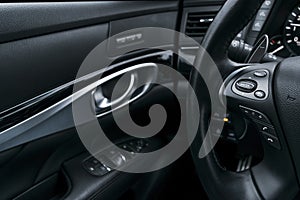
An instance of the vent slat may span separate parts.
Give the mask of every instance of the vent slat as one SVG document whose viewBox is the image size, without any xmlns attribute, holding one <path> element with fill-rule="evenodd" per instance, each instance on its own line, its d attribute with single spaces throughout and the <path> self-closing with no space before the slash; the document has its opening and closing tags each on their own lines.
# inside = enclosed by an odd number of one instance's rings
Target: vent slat
<svg viewBox="0 0 300 200">
<path fill-rule="evenodd" d="M 205 31 L 209 28 L 207 27 L 187 27 L 186 30 L 189 31 Z"/>
<path fill-rule="evenodd" d="M 205 36 L 205 34 L 199 33 L 190 33 L 186 34 L 187 36 L 192 37 L 201 37 Z"/>
<path fill-rule="evenodd" d="M 186 25 L 185 33 L 187 36 L 194 37 L 204 37 L 209 27 L 217 14 L 217 12 L 198 12 L 196 13 L 189 13 L 187 18 Z"/>
<path fill-rule="evenodd" d="M 200 20 L 188 20 L 187 23 L 193 24 L 197 24 L 201 25 L 210 24 L 212 23 L 212 21 L 208 21 L 200 22 Z"/>
<path fill-rule="evenodd" d="M 189 17 L 215 17 L 216 12 L 212 13 L 208 13 L 198 14 L 192 14 L 194 13 L 189 14 Z"/>
</svg>

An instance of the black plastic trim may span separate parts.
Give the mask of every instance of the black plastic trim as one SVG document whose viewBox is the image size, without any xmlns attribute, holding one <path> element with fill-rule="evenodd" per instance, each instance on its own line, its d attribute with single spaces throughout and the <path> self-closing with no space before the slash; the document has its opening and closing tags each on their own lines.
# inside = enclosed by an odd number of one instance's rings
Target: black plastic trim
<svg viewBox="0 0 300 200">
<path fill-rule="evenodd" d="M 216 5 L 222 5 L 227 1 L 225 0 L 199 0 L 201 1 L 197 0 L 186 0 L 184 1 L 184 5 L 185 7 L 200 6 L 204 6 L 211 5 L 209 6 Z"/>
<path fill-rule="evenodd" d="M 174 11 L 178 9 L 178 1 L 99 1 L 97 2 L 55 2 L 33 3 L 12 3 L 0 4 L 0 18 L 2 22 L 0 28 L 0 43 L 54 32 L 102 23 L 114 20 L 119 19 L 142 15 L 161 12 Z"/>
</svg>

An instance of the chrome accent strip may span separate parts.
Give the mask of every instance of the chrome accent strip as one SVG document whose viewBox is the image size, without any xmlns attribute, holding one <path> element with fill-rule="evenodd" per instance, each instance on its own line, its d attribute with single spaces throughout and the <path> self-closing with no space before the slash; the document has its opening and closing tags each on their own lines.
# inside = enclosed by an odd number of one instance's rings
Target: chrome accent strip
<svg viewBox="0 0 300 200">
<path fill-rule="evenodd" d="M 187 46 L 185 47 L 180 47 L 181 50 L 197 50 L 201 48 L 198 46 Z"/>
<path fill-rule="evenodd" d="M 88 80 L 97 76 L 98 75 L 115 68 L 126 64 L 147 58 L 155 56 L 159 56 L 165 53 L 172 53 L 172 51 L 164 51 L 162 52 L 157 52 L 144 55 L 137 58 L 134 58 L 114 64 L 110 66 L 105 69 L 101 69 L 92 73 L 88 74 L 77 79 L 69 82 L 51 90 L 23 102 L 6 110 L 0 111 L 0 116 L 4 114 L 5 113 L 9 113 L 6 115 L 4 115 L 4 118 L 9 115 L 13 115 L 12 114 L 30 106 L 37 103 L 43 99 L 48 97 L 49 96 L 65 89 L 79 82 Z M 17 111 L 12 111 L 12 110 L 16 110 Z M 17 108 L 20 107 L 19 109 Z"/>
<path fill-rule="evenodd" d="M 140 69 L 150 68 L 157 68 L 158 66 L 154 63 L 145 63 L 141 64 L 135 65 L 116 72 L 100 79 L 97 81 L 89 85 L 58 102 L 42 111 L 23 121 L 5 130 L 0 133 L 0 145 L 6 142 L 28 130 L 34 127 L 57 113 L 67 106 L 81 97 L 86 94 L 93 91 L 97 87 L 110 80 L 122 75 L 123 74 Z M 103 69 L 96 72 L 89 74 L 78 79 L 70 83 L 68 83 L 54 90 L 54 91 L 58 91 L 75 83 L 77 83 L 83 80 L 87 80 L 101 74 L 104 70 Z M 120 108 L 137 99 L 136 97 L 132 100 L 124 104 L 120 105 L 117 109 Z M 143 94 L 136 96 L 139 98 L 145 93 L 141 93 Z M 102 116 L 108 113 L 103 114 L 96 116 L 98 117 Z"/>
</svg>

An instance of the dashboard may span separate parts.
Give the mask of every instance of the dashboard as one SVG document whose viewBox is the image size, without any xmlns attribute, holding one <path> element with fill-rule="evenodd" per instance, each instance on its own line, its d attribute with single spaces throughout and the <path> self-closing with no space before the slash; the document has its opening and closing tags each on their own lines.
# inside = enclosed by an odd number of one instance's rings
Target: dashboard
<svg viewBox="0 0 300 200">
<path fill-rule="evenodd" d="M 284 58 L 300 55 L 300 2 L 296 0 L 286 0 L 282 1 L 278 0 L 265 0 L 253 21 L 243 30 L 241 32 L 236 38 L 243 40 L 250 45 L 254 45 L 259 38 L 265 34 L 269 36 L 269 43 L 268 52 L 272 55 Z"/>
</svg>

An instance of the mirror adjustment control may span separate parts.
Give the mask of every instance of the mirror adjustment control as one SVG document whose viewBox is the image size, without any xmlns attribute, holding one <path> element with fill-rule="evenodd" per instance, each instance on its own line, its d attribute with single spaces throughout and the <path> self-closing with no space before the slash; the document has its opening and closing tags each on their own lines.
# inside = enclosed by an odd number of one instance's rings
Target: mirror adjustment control
<svg viewBox="0 0 300 200">
<path fill-rule="evenodd" d="M 101 176 L 105 175 L 113 170 L 113 169 L 118 168 L 124 166 L 133 159 L 135 158 L 137 152 L 138 153 L 142 152 L 145 150 L 149 147 L 149 142 L 146 140 L 141 139 L 137 140 L 132 140 L 116 145 L 121 149 L 126 151 L 120 151 L 117 147 L 113 146 L 107 148 L 95 156 L 99 159 L 97 159 L 93 157 L 92 156 L 86 159 L 82 162 L 83 168 L 87 171 L 92 175 L 97 176 Z"/>
<path fill-rule="evenodd" d="M 257 83 L 255 81 L 251 80 L 238 80 L 240 81 L 236 82 L 236 85 L 235 85 L 238 90 L 244 92 L 250 93 L 254 91 L 255 91 L 255 90 L 257 87 Z"/>
</svg>

